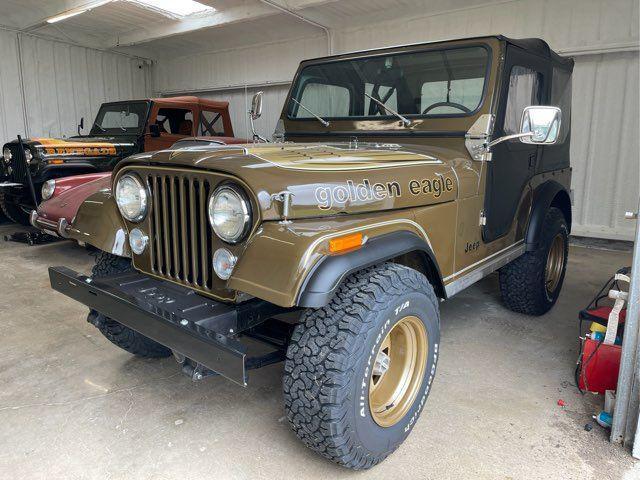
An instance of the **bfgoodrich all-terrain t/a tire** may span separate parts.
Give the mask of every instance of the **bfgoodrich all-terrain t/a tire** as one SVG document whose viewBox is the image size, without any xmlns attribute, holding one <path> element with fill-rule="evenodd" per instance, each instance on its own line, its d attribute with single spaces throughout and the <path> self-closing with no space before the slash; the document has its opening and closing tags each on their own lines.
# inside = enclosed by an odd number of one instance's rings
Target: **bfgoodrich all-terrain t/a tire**
<svg viewBox="0 0 640 480">
<path fill-rule="evenodd" d="M 561 290 L 566 270 L 568 254 L 568 228 L 565 217 L 558 208 L 550 208 L 546 214 L 542 228 L 540 244 L 536 250 L 527 252 L 512 262 L 499 270 L 499 283 L 503 301 L 508 308 L 519 313 L 539 316 L 550 310 L 556 302 Z"/>
<path fill-rule="evenodd" d="M 98 328 L 103 335 L 115 345 L 134 355 L 142 357 L 160 358 L 170 356 L 172 353 L 170 349 L 113 320 L 91 309 L 87 320 Z M 96 262 L 92 270 L 92 278 L 97 278 L 126 272 L 131 270 L 131 263 L 130 259 L 117 256 L 100 251 L 96 256 Z"/>
<path fill-rule="evenodd" d="M 409 434 L 424 407 L 436 369 L 440 336 L 438 301 L 432 287 L 424 275 L 404 266 L 386 263 L 356 273 L 346 279 L 333 299 L 326 307 L 305 312 L 302 321 L 295 329 L 288 349 L 283 384 L 286 414 L 290 424 L 299 438 L 312 450 L 343 466 L 355 469 L 367 469 L 381 462 L 399 446 Z"/>
</svg>

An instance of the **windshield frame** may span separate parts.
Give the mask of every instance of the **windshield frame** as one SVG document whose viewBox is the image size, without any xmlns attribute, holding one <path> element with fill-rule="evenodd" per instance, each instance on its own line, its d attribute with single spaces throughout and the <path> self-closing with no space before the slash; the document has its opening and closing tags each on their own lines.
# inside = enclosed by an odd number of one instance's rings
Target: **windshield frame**
<svg viewBox="0 0 640 480">
<path fill-rule="evenodd" d="M 382 51 L 378 53 L 364 52 L 348 58 L 336 58 L 326 57 L 306 62 L 297 71 L 291 84 L 284 108 L 284 115 L 287 120 L 297 122 L 318 122 L 314 117 L 294 117 L 290 114 L 294 90 L 303 71 L 307 68 L 313 66 L 356 61 L 362 59 L 406 55 L 438 51 L 458 50 L 476 47 L 480 47 L 486 50 L 487 56 L 486 68 L 484 74 L 483 88 L 479 103 L 475 109 L 469 112 L 425 114 L 411 114 L 399 112 L 404 116 L 412 120 L 447 118 L 462 118 L 474 116 L 483 108 L 487 99 L 488 88 L 493 65 L 493 47 L 487 43 L 479 42 L 451 45 L 427 45 L 420 48 L 394 52 Z M 360 121 L 397 120 L 396 115 L 377 115 L 373 116 L 365 115 L 339 117 L 323 116 L 324 120 L 335 122 L 342 121 Z"/>
<path fill-rule="evenodd" d="M 88 136 L 123 136 L 142 135 L 147 125 L 152 103 L 150 100 L 124 100 L 126 101 L 106 102 L 101 104 L 99 109 L 95 116 L 89 132 Z M 146 109 L 144 113 L 142 125 L 138 127 L 135 131 L 129 131 L 125 132 L 121 131 L 113 133 L 108 131 L 104 132 L 97 128 L 96 127 L 96 123 L 102 109 L 108 106 L 134 104 L 146 104 Z"/>
</svg>

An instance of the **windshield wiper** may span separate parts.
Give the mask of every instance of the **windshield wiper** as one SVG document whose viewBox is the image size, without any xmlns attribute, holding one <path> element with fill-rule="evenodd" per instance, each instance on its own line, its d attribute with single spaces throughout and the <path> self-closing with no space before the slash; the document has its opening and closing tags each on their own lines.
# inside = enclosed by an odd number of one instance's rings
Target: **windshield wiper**
<svg viewBox="0 0 640 480">
<path fill-rule="evenodd" d="M 96 127 L 103 132 L 106 132 L 106 129 L 105 129 L 100 125 L 96 122 L 94 122 L 93 125 L 93 127 Z"/>
<path fill-rule="evenodd" d="M 410 120 L 391 108 L 387 106 L 381 101 L 374 97 L 364 92 L 364 95 L 374 101 L 386 111 L 392 114 L 401 120 L 405 126 L 409 127 L 412 123 Z"/>
<path fill-rule="evenodd" d="M 292 100 L 294 102 L 320 122 L 324 127 L 328 127 L 330 124 L 330 122 L 322 118 L 310 110 L 301 103 L 295 99 L 293 97 Z"/>
</svg>

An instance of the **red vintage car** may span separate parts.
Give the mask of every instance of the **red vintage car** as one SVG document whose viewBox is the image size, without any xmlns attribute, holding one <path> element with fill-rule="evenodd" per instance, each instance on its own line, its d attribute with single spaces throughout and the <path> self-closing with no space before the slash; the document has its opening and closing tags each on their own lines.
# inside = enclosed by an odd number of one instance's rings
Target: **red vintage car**
<svg viewBox="0 0 640 480">
<path fill-rule="evenodd" d="M 79 207 L 89 196 L 103 189 L 111 190 L 111 171 L 59 178 L 48 182 L 43 187 L 43 198 L 47 199 L 38 205 L 37 210 L 32 210 L 30 219 L 33 226 L 49 234 L 66 238 L 68 230 L 72 224 Z M 191 148 L 195 147 L 247 143 L 246 139 L 231 137 L 192 137 L 182 139 L 174 143 L 171 149 Z"/>
</svg>

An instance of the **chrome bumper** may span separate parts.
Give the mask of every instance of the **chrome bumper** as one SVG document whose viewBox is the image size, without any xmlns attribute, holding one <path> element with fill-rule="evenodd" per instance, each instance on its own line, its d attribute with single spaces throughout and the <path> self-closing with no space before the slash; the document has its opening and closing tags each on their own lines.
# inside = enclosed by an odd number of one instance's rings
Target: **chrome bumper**
<svg viewBox="0 0 640 480">
<path fill-rule="evenodd" d="M 38 215 L 37 210 L 32 210 L 30 217 L 30 222 L 34 227 L 51 235 L 58 236 L 62 238 L 68 238 L 68 231 L 70 226 L 65 218 L 61 218 L 56 222 L 49 220 Z"/>
</svg>

